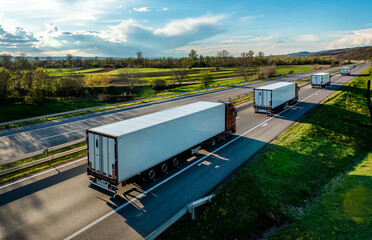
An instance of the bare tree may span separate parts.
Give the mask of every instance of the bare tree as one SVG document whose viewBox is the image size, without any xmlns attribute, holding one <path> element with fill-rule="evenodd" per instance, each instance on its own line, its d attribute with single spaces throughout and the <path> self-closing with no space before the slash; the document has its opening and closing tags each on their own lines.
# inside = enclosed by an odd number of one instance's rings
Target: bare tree
<svg viewBox="0 0 372 240">
<path fill-rule="evenodd" d="M 134 84 L 135 85 L 140 83 L 139 76 L 139 72 L 137 69 L 129 68 L 123 68 L 119 73 L 117 77 L 118 80 L 122 82 L 127 86 L 129 87 L 130 91 L 133 91 Z"/>
<path fill-rule="evenodd" d="M 180 61 L 176 63 L 175 64 L 175 68 L 172 69 L 172 72 L 173 80 L 178 82 L 181 85 L 184 80 L 188 78 L 187 69 L 187 61 Z"/>
<path fill-rule="evenodd" d="M 226 50 L 221 50 L 223 51 L 218 51 L 217 54 L 217 58 L 215 62 L 213 63 L 218 66 L 216 66 L 216 70 L 220 70 L 219 69 L 220 66 L 224 66 L 228 65 L 228 62 L 231 56 L 229 52 Z"/>
<path fill-rule="evenodd" d="M 245 81 L 249 80 L 248 79 L 249 72 L 249 68 L 253 65 L 253 57 L 254 53 L 251 49 L 248 53 L 243 52 L 239 58 L 238 61 L 239 67 L 239 71 L 244 77 Z"/>
</svg>

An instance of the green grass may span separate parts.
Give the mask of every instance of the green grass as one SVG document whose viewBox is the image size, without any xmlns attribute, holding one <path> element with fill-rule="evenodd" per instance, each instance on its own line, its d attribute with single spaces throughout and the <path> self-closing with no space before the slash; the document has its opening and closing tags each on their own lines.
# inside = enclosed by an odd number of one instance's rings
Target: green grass
<svg viewBox="0 0 372 240">
<path fill-rule="evenodd" d="M 371 239 L 372 235 L 372 152 L 355 168 L 355 170 L 345 175 L 335 179 L 326 189 L 325 194 L 310 207 L 305 211 L 305 215 L 293 223 L 286 226 L 278 233 L 269 239 L 324 239 L 348 239 L 352 240 L 363 239 Z"/>
<path fill-rule="evenodd" d="M 309 205 L 315 201 L 324 191 L 327 183 L 344 172 L 349 171 L 363 159 L 372 149 L 372 129 L 365 100 L 365 88 L 368 77 L 358 77 L 342 88 L 309 115 L 303 118 L 284 132 L 229 178 L 216 191 L 217 195 L 209 206 L 204 206 L 197 210 L 197 221 L 192 221 L 188 215 L 184 217 L 161 238 L 166 239 L 246 239 L 252 237 L 252 233 L 260 232 L 274 224 L 274 220 L 291 222 L 301 218 Z M 341 228 L 337 233 L 333 239 L 342 239 Z M 294 239 L 312 239 L 306 237 L 302 238 L 295 235 Z M 343 225 L 345 232 L 353 229 Z M 285 239 L 285 235 L 279 235 L 278 239 Z M 361 192 L 356 192 L 357 199 Z M 358 209 L 358 213 L 364 209 Z M 320 211 L 319 214 L 327 214 Z"/>
<path fill-rule="evenodd" d="M 292 70 L 295 72 L 305 71 L 312 70 L 313 70 L 313 66 L 311 65 L 302 65 L 300 66 L 281 66 L 277 67 L 277 72 L 280 73 L 286 73 Z"/>
<path fill-rule="evenodd" d="M 46 103 L 42 105 L 32 104 L 17 104 L 5 105 L 0 108 L 0 122 L 5 122 L 19 119 L 23 119 L 28 118 L 50 114 L 63 112 L 85 108 L 110 104 L 110 102 L 91 101 L 79 100 L 70 100 L 59 98 L 58 101 Z"/>
</svg>

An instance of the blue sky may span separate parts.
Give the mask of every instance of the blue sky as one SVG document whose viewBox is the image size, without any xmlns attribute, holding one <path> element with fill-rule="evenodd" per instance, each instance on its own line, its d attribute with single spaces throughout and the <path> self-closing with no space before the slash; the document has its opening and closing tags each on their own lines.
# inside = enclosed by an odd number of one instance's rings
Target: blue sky
<svg viewBox="0 0 372 240">
<path fill-rule="evenodd" d="M 65 56 L 68 52 L 75 56 L 134 57 L 139 50 L 147 57 L 183 57 L 192 49 L 205 56 L 215 56 L 218 51 L 226 50 L 236 56 L 251 49 L 255 52 L 262 51 L 267 55 L 274 54 L 284 54 L 301 51 L 317 51 L 341 48 L 372 45 L 372 1 L 329 1 L 259 0 L 233 1 L 213 0 L 172 1 L 160 0 L 147 1 L 137 0 L 0 0 L 0 53 L 8 53 L 14 56 L 25 53 L 29 56 Z"/>
</svg>

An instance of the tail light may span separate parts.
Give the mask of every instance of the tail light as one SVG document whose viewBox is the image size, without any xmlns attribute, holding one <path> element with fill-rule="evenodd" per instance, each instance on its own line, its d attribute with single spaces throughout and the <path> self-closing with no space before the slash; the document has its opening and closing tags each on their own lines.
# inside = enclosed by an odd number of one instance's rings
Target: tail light
<svg viewBox="0 0 372 240">
<path fill-rule="evenodd" d="M 95 182 L 96 179 L 93 177 L 89 177 L 89 180 L 93 182 Z"/>
</svg>

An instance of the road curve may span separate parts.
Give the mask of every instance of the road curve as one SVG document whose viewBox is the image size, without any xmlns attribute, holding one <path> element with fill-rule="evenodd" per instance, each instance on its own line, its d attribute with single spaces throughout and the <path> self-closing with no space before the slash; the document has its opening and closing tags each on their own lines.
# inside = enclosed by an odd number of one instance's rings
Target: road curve
<svg viewBox="0 0 372 240">
<path fill-rule="evenodd" d="M 324 89 L 313 89 L 308 85 L 301 88 L 299 103 L 274 117 L 263 114 L 255 114 L 250 103 L 238 107 L 237 133 L 230 141 L 220 143 L 215 148 L 201 151 L 195 156 L 189 159 L 178 168 L 171 170 L 168 174 L 158 177 L 155 182 L 147 183 L 137 181 L 119 189 L 117 198 L 113 199 L 106 193 L 88 187 L 85 158 L 76 161 L 9 184 L 0 186 L 0 239 L 62 239 L 66 238 L 83 239 L 143 239 L 187 204 L 207 194 L 229 175 L 254 154 L 294 122 L 353 77 L 336 75 L 333 79 L 332 85 Z M 367 66 L 363 66 L 352 70 L 353 74 L 361 73 Z"/>
</svg>

